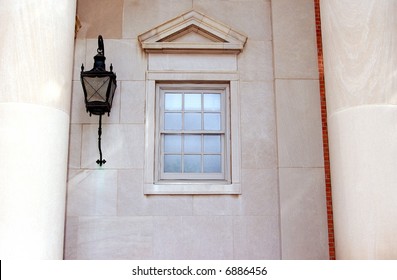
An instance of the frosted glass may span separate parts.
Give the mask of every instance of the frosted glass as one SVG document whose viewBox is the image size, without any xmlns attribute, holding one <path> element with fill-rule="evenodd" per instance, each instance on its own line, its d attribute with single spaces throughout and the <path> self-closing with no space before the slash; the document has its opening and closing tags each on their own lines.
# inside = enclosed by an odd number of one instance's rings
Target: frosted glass
<svg viewBox="0 0 397 280">
<path fill-rule="evenodd" d="M 181 152 L 181 136 L 179 135 L 165 135 L 164 138 L 164 152 L 167 153 L 176 153 L 180 154 Z"/>
<path fill-rule="evenodd" d="M 221 153 L 221 136 L 217 135 L 205 135 L 204 138 L 204 153 Z"/>
<path fill-rule="evenodd" d="M 182 94 L 170 93 L 166 93 L 165 96 L 165 110 L 177 110 L 181 111 L 182 109 Z"/>
<path fill-rule="evenodd" d="M 205 113 L 204 116 L 204 130 L 220 130 L 221 128 L 221 114 L 219 113 Z"/>
<path fill-rule="evenodd" d="M 220 111 L 221 109 L 221 95 L 219 94 L 204 94 L 204 110 L 209 111 Z"/>
<path fill-rule="evenodd" d="M 201 135 L 186 135 L 184 138 L 184 152 L 187 153 L 201 153 Z"/>
<path fill-rule="evenodd" d="M 221 171 L 221 156 L 219 155 L 204 155 L 204 173 L 220 173 Z"/>
<path fill-rule="evenodd" d="M 184 173 L 200 173 L 201 171 L 201 156 L 199 155 L 185 155 L 184 158 Z"/>
<path fill-rule="evenodd" d="M 201 113 L 185 113 L 184 117 L 185 119 L 184 129 L 187 130 L 201 130 Z"/>
<path fill-rule="evenodd" d="M 109 82 L 110 82 L 110 78 L 108 76 L 107 78 L 101 77 L 84 77 L 83 79 L 85 82 L 85 86 L 87 93 L 87 100 L 88 102 L 92 102 L 96 101 L 105 102 L 106 100 L 106 94 Z"/>
<path fill-rule="evenodd" d="M 181 171 L 181 156 L 177 155 L 165 155 L 164 158 L 164 172 L 167 173 L 180 173 Z"/>
<path fill-rule="evenodd" d="M 184 109 L 187 110 L 201 110 L 201 94 L 185 94 L 184 97 L 185 98 L 184 103 Z"/>
<path fill-rule="evenodd" d="M 182 114 L 180 113 L 165 113 L 164 116 L 164 129 L 167 130 L 181 130 L 182 128 Z"/>
</svg>

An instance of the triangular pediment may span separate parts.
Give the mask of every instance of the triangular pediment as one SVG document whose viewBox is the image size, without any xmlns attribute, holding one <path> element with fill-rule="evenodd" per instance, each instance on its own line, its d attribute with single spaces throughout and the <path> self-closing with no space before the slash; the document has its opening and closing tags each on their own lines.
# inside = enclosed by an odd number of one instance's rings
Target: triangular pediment
<svg viewBox="0 0 397 280">
<path fill-rule="evenodd" d="M 167 38 L 166 40 L 162 40 L 162 42 L 171 42 L 190 43 L 205 43 L 218 42 L 222 42 L 222 41 L 215 37 L 205 36 L 202 35 L 200 31 L 197 27 L 192 27 L 187 30 L 182 34 L 178 34 L 175 36 L 171 38 Z"/>
<path fill-rule="evenodd" d="M 190 11 L 160 25 L 138 36 L 140 42 L 143 49 L 147 52 L 210 52 L 233 53 L 237 53 L 241 52 L 247 40 L 246 36 L 226 25 L 216 21 L 196 11 Z"/>
</svg>

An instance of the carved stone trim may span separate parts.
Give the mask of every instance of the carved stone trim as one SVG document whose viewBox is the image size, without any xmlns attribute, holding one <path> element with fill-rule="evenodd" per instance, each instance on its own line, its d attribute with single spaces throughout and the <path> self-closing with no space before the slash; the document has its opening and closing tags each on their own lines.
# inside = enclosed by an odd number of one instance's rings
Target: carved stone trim
<svg viewBox="0 0 397 280">
<path fill-rule="evenodd" d="M 193 10 L 166 22 L 138 36 L 138 39 L 143 49 L 147 52 L 154 52 L 171 53 L 175 52 L 212 53 L 238 53 L 242 51 L 247 40 L 247 36 L 222 23 L 216 21 L 199 12 Z M 190 41 L 184 42 L 183 37 L 191 32 L 195 32 L 206 40 Z"/>
</svg>

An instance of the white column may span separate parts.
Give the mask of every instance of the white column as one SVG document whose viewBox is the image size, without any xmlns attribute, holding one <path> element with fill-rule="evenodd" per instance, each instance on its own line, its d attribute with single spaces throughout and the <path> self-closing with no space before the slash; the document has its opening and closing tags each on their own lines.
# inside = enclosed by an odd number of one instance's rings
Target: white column
<svg viewBox="0 0 397 280">
<path fill-rule="evenodd" d="M 397 12 L 397 1 L 387 0 L 321 0 L 321 11 L 326 89 L 327 97 L 331 169 L 333 196 L 336 254 L 337 259 L 397 259 L 397 253 L 397 86 L 397 21 L 395 20 Z"/>
<path fill-rule="evenodd" d="M 69 118 L 73 57 L 74 23 L 76 4 L 74 0 L 0 0 L 0 182 L 0 259 L 23 258 L 36 259 L 63 259 L 63 244 L 68 142 Z"/>
</svg>

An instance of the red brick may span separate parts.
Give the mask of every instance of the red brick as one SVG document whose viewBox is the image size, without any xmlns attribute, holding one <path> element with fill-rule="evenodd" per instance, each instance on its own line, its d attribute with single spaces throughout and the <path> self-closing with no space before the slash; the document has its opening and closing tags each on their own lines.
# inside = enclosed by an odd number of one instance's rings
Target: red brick
<svg viewBox="0 0 397 280">
<path fill-rule="evenodd" d="M 331 260 L 335 260 L 334 228 L 333 220 L 332 199 L 330 168 L 329 153 L 328 135 L 327 124 L 327 113 L 325 87 L 324 70 L 322 52 L 323 51 L 322 46 L 321 22 L 320 11 L 320 0 L 314 0 L 315 16 L 316 27 L 317 45 L 318 60 L 319 78 L 320 93 L 321 111 L 321 120 L 323 128 L 322 132 L 323 140 L 324 165 L 325 175 L 325 179 L 327 214 L 328 223 L 329 253 L 329 257 Z"/>
</svg>

